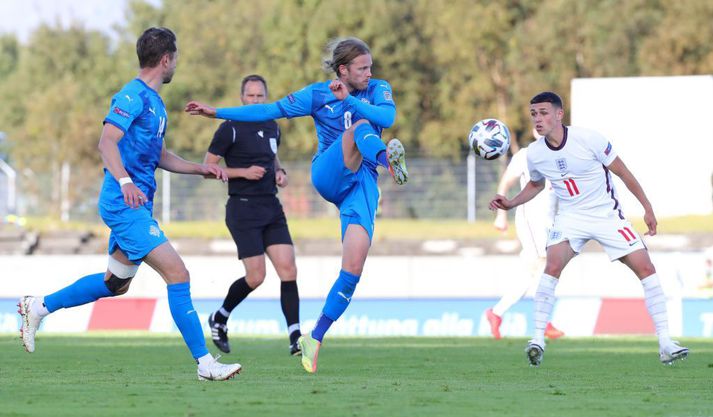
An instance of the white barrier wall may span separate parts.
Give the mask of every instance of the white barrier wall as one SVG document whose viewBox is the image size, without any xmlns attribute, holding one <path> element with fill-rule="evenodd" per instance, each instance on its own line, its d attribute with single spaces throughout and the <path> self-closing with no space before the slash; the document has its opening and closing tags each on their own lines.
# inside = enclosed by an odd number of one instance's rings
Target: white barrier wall
<svg viewBox="0 0 713 417">
<path fill-rule="evenodd" d="M 500 296 L 511 286 L 526 278 L 518 256 L 506 255 L 481 256 L 369 257 L 356 294 L 364 298 L 491 298 Z M 45 294 L 58 289 L 85 275 L 106 270 L 107 257 L 103 255 L 0 256 L 0 298 L 13 298 L 28 294 Z M 636 277 L 620 262 L 610 263 L 605 254 L 600 252 L 579 254 L 566 269 L 557 290 L 558 296 L 643 297 L 643 291 Z M 651 253 L 667 294 L 685 297 L 706 297 L 698 288 L 705 280 L 705 258 L 702 253 Z M 198 257 L 188 256 L 183 259 L 191 274 L 191 290 L 194 298 L 222 298 L 232 281 L 244 275 L 242 263 L 234 257 Z M 303 298 L 324 298 L 340 270 L 340 257 L 308 257 L 297 257 L 299 291 Z M 148 265 L 142 265 L 126 297 L 165 297 L 165 283 Z M 279 298 L 279 281 L 272 267 L 268 266 L 266 282 L 252 294 L 250 298 Z"/>
<path fill-rule="evenodd" d="M 376 257 L 369 259 L 351 306 L 330 332 L 334 335 L 373 336 L 486 336 L 491 332 L 483 314 L 506 291 L 527 282 L 518 256 L 434 256 L 430 257 Z M 572 260 L 557 289 L 558 300 L 551 320 L 569 336 L 589 336 L 599 334 L 652 334 L 653 326 L 646 312 L 641 285 L 631 272 L 619 263 L 609 263 L 604 253 L 586 253 Z M 176 332 L 166 298 L 165 285 L 157 274 L 143 265 L 128 294 L 121 297 L 107 298 L 85 306 L 59 311 L 43 321 L 42 332 L 77 332 L 91 330 L 145 330 L 157 332 Z M 19 296 L 26 294 L 43 295 L 59 289 L 84 275 L 105 270 L 106 256 L 0 256 L 0 332 L 15 332 L 20 324 L 15 305 Z M 706 257 L 700 253 L 653 253 L 668 300 L 670 334 L 689 336 L 713 336 L 713 302 L 708 291 L 702 288 L 707 283 Z M 192 291 L 195 308 L 204 324 L 209 313 L 218 307 L 230 284 L 243 273 L 241 265 L 234 257 L 186 257 L 185 261 L 192 274 Z M 240 305 L 229 322 L 229 329 L 234 334 L 284 335 L 286 330 L 279 303 L 279 281 L 270 268 L 265 284 Z M 341 259 L 334 257 L 298 257 L 302 328 L 312 327 L 339 269 Z M 507 336 L 525 336 L 532 333 L 532 299 L 526 298 L 504 314 L 501 332 Z M 528 295 L 535 290 L 533 281 Z"/>
</svg>

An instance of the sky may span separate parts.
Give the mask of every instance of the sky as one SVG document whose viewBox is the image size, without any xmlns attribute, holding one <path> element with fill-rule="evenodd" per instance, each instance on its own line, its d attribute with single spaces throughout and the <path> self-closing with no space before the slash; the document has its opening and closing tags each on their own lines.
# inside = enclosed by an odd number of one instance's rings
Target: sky
<svg viewBox="0 0 713 417">
<path fill-rule="evenodd" d="M 42 23 L 48 23 L 52 24 L 59 22 L 63 27 L 67 27 L 74 22 L 82 22 L 85 28 L 100 30 L 111 35 L 111 25 L 121 23 L 125 20 L 125 10 L 129 0 L 0 0 L 0 33 L 8 33 L 15 34 L 21 42 L 26 42 L 33 30 Z M 160 4 L 160 0 L 150 0 L 149 3 Z"/>
</svg>

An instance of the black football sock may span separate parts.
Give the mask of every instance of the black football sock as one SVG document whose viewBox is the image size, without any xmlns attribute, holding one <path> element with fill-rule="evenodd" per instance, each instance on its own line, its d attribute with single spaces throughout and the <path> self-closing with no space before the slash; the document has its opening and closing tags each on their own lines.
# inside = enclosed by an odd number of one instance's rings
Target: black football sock
<svg viewBox="0 0 713 417">
<path fill-rule="evenodd" d="M 301 335 L 299 319 L 299 298 L 298 289 L 296 281 L 283 281 L 281 284 L 281 307 L 286 320 L 290 340 L 290 344 L 294 344 Z"/>
<path fill-rule="evenodd" d="M 228 293 L 225 298 L 221 309 L 228 313 L 228 314 L 253 291 L 248 284 L 244 276 L 234 282 L 230 287 Z M 228 317 L 220 310 L 215 313 L 214 318 L 215 321 L 223 324 L 227 323 Z"/>
</svg>

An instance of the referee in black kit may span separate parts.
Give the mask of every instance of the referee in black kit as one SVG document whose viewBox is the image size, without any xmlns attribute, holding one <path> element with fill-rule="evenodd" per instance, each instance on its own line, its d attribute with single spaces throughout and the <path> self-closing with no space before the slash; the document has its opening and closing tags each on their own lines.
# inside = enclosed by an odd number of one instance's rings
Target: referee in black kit
<svg viewBox="0 0 713 417">
<path fill-rule="evenodd" d="M 266 274 L 265 252 L 270 259 L 281 281 L 281 305 L 287 324 L 290 343 L 290 354 L 295 355 L 301 354 L 296 340 L 300 337 L 299 312 L 299 298 L 296 278 L 297 274 L 294 249 L 283 208 L 277 197 L 277 186 L 284 187 L 288 184 L 287 171 L 281 167 L 277 153 L 280 142 L 280 131 L 276 122 L 242 122 L 226 121 L 221 124 L 215 133 L 203 163 L 217 164 L 224 157 L 229 181 L 229 197 L 226 207 L 226 224 L 237 246 L 238 258 L 242 260 L 247 275 L 238 279 L 230 287 L 221 308 L 210 315 L 209 320 L 213 342 L 222 352 L 229 353 L 230 347 L 227 335 L 227 321 L 232 310 L 263 282 Z M 249 75 L 241 81 L 241 100 L 244 105 L 264 103 L 267 98 L 267 83 L 261 75 Z"/>
</svg>

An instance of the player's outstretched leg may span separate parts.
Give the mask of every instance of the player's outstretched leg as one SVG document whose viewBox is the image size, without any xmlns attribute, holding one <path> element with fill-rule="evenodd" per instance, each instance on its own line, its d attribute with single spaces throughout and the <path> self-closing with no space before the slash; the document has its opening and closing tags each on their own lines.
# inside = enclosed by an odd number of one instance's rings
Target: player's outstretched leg
<svg viewBox="0 0 713 417">
<path fill-rule="evenodd" d="M 408 173 L 405 161 L 405 151 L 403 146 L 399 139 L 393 138 L 387 145 L 386 153 L 389 166 L 388 169 L 397 185 L 404 185 L 408 180 Z"/>
<path fill-rule="evenodd" d="M 530 340 L 525 350 L 526 356 L 531 367 L 532 366 L 538 367 L 542 361 L 544 352 L 544 347 L 540 345 L 532 340 Z"/>
<path fill-rule="evenodd" d="M 20 297 L 18 304 L 18 312 L 21 316 L 21 321 L 20 336 L 24 347 L 27 352 L 30 353 L 34 352 L 35 346 L 35 335 L 44 316 L 41 315 L 33 308 L 35 303 L 39 300 L 37 297 L 27 296 Z"/>
<path fill-rule="evenodd" d="M 98 273 L 83 277 L 71 284 L 51 294 L 41 297 L 34 297 L 26 296 L 21 298 L 18 304 L 18 311 L 21 316 L 21 336 L 24 347 L 31 354 L 35 349 L 35 334 L 43 317 L 61 308 L 69 308 L 89 303 L 105 297 L 110 297 L 115 295 L 107 286 L 104 280 L 105 273 Z"/>
</svg>

